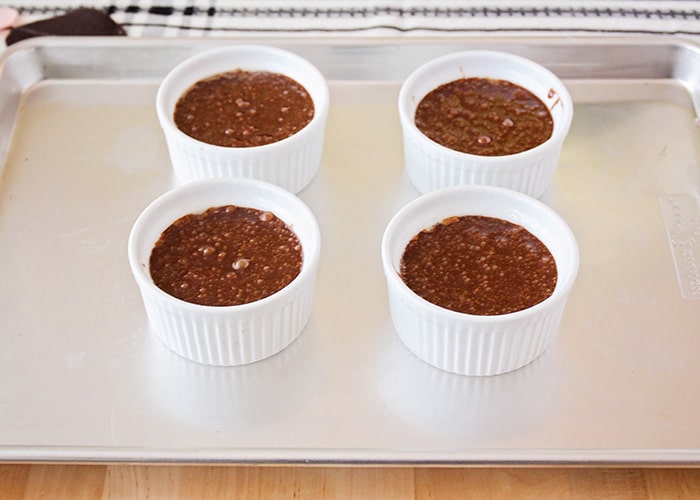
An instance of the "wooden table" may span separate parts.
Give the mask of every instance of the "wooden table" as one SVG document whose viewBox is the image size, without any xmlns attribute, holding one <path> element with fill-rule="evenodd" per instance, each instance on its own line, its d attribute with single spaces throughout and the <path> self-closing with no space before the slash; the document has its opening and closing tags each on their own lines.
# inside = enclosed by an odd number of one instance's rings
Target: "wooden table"
<svg viewBox="0 0 700 500">
<path fill-rule="evenodd" d="M 700 498 L 700 469 L 644 468 L 429 468 L 394 467 L 368 468 L 364 467 L 228 466 L 70 465 L 0 465 L 0 499 L 66 498 L 75 499 L 109 498 L 114 499 L 157 498 L 233 498 L 256 499 L 320 498 L 343 499 L 438 499 L 489 498 L 610 498 L 635 499 Z"/>
</svg>

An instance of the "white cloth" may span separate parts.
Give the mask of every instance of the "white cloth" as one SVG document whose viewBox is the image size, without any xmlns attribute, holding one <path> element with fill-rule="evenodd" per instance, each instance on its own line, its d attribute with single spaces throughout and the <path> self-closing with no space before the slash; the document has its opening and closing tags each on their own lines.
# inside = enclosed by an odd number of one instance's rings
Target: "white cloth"
<svg viewBox="0 0 700 500">
<path fill-rule="evenodd" d="M 24 23 L 61 14 L 70 9 L 81 7 L 93 7 L 106 10 L 132 36 L 167 37 L 198 36 L 339 36 L 447 36 L 471 33 L 580 34 L 584 33 L 601 34 L 667 34 L 700 35 L 700 1 L 593 1 L 589 0 L 557 1 L 546 0 L 534 1 L 519 0 L 506 2 L 495 0 L 486 1 L 388 0 L 379 1 L 311 0 L 285 1 L 275 0 L 96 0 L 91 2 L 58 0 L 11 0 L 6 5 L 20 10 L 20 22 Z"/>
</svg>

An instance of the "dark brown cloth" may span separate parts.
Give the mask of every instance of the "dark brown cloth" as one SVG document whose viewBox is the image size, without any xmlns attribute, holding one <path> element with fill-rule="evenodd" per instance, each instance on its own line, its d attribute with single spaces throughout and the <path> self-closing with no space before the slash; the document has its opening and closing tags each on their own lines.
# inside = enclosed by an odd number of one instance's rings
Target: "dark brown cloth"
<svg viewBox="0 0 700 500">
<path fill-rule="evenodd" d="M 119 24 L 115 23 L 107 13 L 96 9 L 82 8 L 70 11 L 63 15 L 37 21 L 20 26 L 12 28 L 6 39 L 6 44 L 9 46 L 22 40 L 34 37 L 51 35 L 56 36 L 125 36 L 126 32 Z"/>
</svg>

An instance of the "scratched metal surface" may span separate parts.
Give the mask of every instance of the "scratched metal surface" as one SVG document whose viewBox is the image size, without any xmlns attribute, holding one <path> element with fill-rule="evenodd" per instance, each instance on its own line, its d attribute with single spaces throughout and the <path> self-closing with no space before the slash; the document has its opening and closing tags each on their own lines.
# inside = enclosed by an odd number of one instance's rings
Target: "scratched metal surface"
<svg viewBox="0 0 700 500">
<path fill-rule="evenodd" d="M 218 368 L 196 365 L 170 352 L 150 335 L 138 292 L 127 265 L 126 240 L 139 210 L 172 185 L 167 153 L 155 116 L 154 100 L 158 82 L 177 62 L 198 51 L 235 40 L 111 40 L 35 39 L 3 53 L 0 66 L 0 460 L 266 463 L 549 464 L 700 464 L 700 397 L 696 386 L 700 376 L 700 211 L 698 204 L 700 141 L 696 121 L 700 58 L 695 42 L 664 38 L 487 38 L 436 40 L 256 40 L 289 48 L 311 59 L 329 79 L 332 100 L 322 170 L 301 196 L 315 212 L 322 230 L 323 246 L 314 315 L 299 340 L 275 357 L 246 367 Z M 581 248 L 581 268 L 556 341 L 538 360 L 517 371 L 496 377 L 472 378 L 443 373 L 414 358 L 399 342 L 390 324 L 379 253 L 380 238 L 389 218 L 417 194 L 404 175 L 396 100 L 401 82 L 419 63 L 446 52 L 476 47 L 512 51 L 542 62 L 565 80 L 575 101 L 574 119 L 548 201 L 570 223 Z"/>
</svg>

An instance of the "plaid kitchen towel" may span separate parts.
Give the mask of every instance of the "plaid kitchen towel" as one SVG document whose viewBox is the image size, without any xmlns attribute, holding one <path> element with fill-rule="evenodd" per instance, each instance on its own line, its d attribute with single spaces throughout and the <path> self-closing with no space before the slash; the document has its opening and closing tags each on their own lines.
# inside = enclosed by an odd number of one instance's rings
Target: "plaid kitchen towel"
<svg viewBox="0 0 700 500">
<path fill-rule="evenodd" d="M 291 35 L 314 36 L 332 35 L 355 36 L 418 36 L 455 35 L 472 33 L 601 34 L 667 34 L 700 35 L 700 1 L 549 1 L 497 1 L 385 0 L 381 1 L 309 0 L 95 0 L 91 2 L 64 0 L 12 0 L 2 5 L 19 10 L 21 24 L 63 14 L 72 9 L 90 7 L 105 11 L 132 36 L 178 37 L 183 36 L 287 36 Z"/>
</svg>

